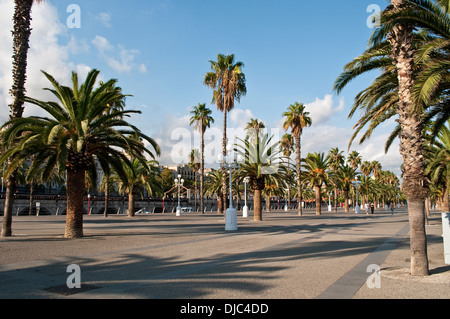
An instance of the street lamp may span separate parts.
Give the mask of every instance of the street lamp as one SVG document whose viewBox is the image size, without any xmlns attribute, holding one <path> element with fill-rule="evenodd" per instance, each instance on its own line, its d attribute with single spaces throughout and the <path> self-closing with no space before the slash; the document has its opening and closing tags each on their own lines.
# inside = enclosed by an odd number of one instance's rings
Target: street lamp
<svg viewBox="0 0 450 319">
<path fill-rule="evenodd" d="M 180 178 L 183 177 L 179 174 L 177 179 L 175 179 L 175 185 L 178 186 L 178 204 L 176 214 L 176 216 L 181 216 L 181 208 L 180 197 L 181 185 L 182 187 L 184 183 L 184 179 Z"/>
<path fill-rule="evenodd" d="M 88 201 L 88 208 L 87 206 L 88 215 L 90 215 L 90 194 L 87 195 Z"/>
<path fill-rule="evenodd" d="M 235 231 L 238 229 L 237 222 L 237 210 L 233 207 L 232 186 L 232 170 L 235 169 L 240 168 L 240 163 L 233 161 L 232 154 L 233 146 L 228 144 L 227 150 L 230 156 L 224 156 L 219 155 L 219 161 L 222 160 L 223 162 L 220 166 L 230 171 L 229 172 L 229 207 L 226 211 L 225 216 L 225 231 Z"/>
<path fill-rule="evenodd" d="M 245 177 L 243 181 L 244 182 L 245 190 L 245 194 L 244 198 L 245 200 L 245 204 L 243 208 L 243 216 L 244 218 L 248 218 L 248 214 L 247 197 L 247 184 L 250 183 L 250 177 Z"/>
<path fill-rule="evenodd" d="M 361 181 L 358 180 L 358 178 L 356 178 L 356 181 L 352 181 L 352 186 L 355 187 L 356 197 L 355 214 L 359 214 L 360 212 L 360 207 L 358 203 L 358 189 L 361 185 Z"/>
</svg>

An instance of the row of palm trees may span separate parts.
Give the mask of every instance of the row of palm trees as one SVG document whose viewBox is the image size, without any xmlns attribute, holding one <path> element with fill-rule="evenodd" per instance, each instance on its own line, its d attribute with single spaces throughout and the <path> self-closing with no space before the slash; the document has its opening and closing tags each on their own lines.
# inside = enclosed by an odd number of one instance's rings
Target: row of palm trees
<svg viewBox="0 0 450 319">
<path fill-rule="evenodd" d="M 400 152 L 403 162 L 402 189 L 408 202 L 410 221 L 411 274 L 415 276 L 427 276 L 429 272 L 425 223 L 425 203 L 430 193 L 430 180 L 427 174 L 426 139 L 426 128 L 431 126 L 431 135 L 436 136 L 441 128 L 445 125 L 450 116 L 449 97 L 450 25 L 449 4 L 448 0 L 391 0 L 389 5 L 381 15 L 381 24 L 374 32 L 369 40 L 368 50 L 345 66 L 344 71 L 336 81 L 335 88 L 338 93 L 352 80 L 365 73 L 376 70 L 379 74 L 369 86 L 357 95 L 350 116 L 361 110 L 362 116 L 355 127 L 354 140 L 363 129 L 367 128 L 360 141 L 368 140 L 375 128 L 388 119 L 395 118 L 398 124 L 385 145 L 387 149 L 398 136 L 400 143 Z M 438 175 L 448 174 L 441 170 Z"/>
</svg>

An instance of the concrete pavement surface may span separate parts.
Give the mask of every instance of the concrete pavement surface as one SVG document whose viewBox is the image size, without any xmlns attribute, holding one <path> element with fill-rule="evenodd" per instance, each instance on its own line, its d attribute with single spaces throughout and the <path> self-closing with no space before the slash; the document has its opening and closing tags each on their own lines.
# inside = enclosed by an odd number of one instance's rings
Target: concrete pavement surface
<svg viewBox="0 0 450 319">
<path fill-rule="evenodd" d="M 303 216 L 297 216 L 295 212 L 264 212 L 262 223 L 238 216 L 238 232 L 225 232 L 223 215 L 187 213 L 178 218 L 173 214 L 138 215 L 132 219 L 122 215 L 100 216 L 85 216 L 84 225 L 85 239 L 63 239 L 65 216 L 13 217 L 13 238 L 0 239 L 0 299 L 230 299 L 446 299 L 450 298 L 450 266 L 444 263 L 441 214 L 434 211 L 427 225 L 428 247 L 431 275 L 425 279 L 409 276 L 409 227 L 407 211 L 402 207 L 394 215 L 379 209 L 374 215 L 326 212 L 317 217 L 312 210 L 306 210 Z M 78 279 L 82 288 L 69 288 L 68 284 L 76 284 Z"/>
</svg>

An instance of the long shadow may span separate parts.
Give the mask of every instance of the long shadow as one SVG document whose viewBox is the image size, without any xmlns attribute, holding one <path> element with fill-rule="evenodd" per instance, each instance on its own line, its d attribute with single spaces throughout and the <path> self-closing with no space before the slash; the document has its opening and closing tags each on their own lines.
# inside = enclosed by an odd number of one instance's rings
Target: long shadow
<svg viewBox="0 0 450 319">
<path fill-rule="evenodd" d="M 288 269 L 287 263 L 304 259 L 318 258 L 326 260 L 331 258 L 364 254 L 372 252 L 382 243 L 383 239 L 379 238 L 363 242 L 347 241 L 329 241 L 300 243 L 292 242 L 274 246 L 247 253 L 240 253 L 236 254 L 224 252 L 219 253 L 207 258 L 194 258 L 187 260 L 182 260 L 182 256 L 173 256 L 161 258 L 136 253 L 130 254 L 126 253 L 99 261 L 95 258 L 74 258 L 44 266 L 29 268 L 25 272 L 52 277 L 58 282 L 55 286 L 65 284 L 68 275 L 66 269 L 70 262 L 81 266 L 83 283 L 101 287 L 110 285 L 114 283 L 137 283 L 133 292 L 127 293 L 126 297 L 167 298 L 173 299 L 184 298 L 198 298 L 209 297 L 212 289 L 236 290 L 247 294 L 251 297 L 255 297 L 273 287 L 273 283 L 281 276 L 278 272 Z M 38 279 L 32 289 L 35 295 L 47 288 Z M 8 298 L 9 294 L 3 290 L 0 294 L 0 298 Z M 2 272 L 0 277 L 7 276 L 12 273 Z M 20 283 L 16 284 L 15 290 L 20 289 Z M 12 274 L 18 276 L 17 271 Z"/>
</svg>

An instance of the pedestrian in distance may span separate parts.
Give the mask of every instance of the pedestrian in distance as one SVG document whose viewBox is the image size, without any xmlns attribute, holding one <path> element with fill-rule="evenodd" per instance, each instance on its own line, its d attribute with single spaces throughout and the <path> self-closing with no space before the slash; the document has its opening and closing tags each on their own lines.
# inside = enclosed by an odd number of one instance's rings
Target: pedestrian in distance
<svg viewBox="0 0 450 319">
<path fill-rule="evenodd" d="M 365 211 L 368 216 L 369 213 L 369 205 L 366 201 L 365 206 Z"/>
<path fill-rule="evenodd" d="M 375 206 L 374 203 L 371 203 L 371 214 L 374 214 L 374 210 Z"/>
<path fill-rule="evenodd" d="M 390 207 L 391 215 L 395 214 L 394 213 L 394 204 L 392 203 L 391 202 Z"/>
</svg>

